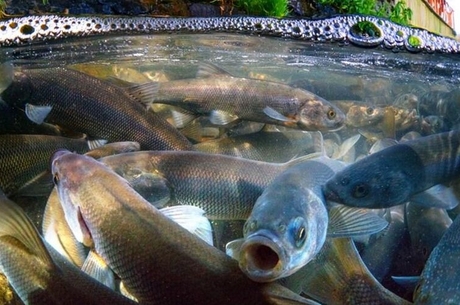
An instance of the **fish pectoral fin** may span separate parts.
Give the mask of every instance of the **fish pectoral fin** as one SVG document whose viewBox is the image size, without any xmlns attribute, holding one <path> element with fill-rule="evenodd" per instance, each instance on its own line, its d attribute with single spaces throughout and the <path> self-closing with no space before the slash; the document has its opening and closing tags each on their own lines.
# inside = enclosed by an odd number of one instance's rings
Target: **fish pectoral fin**
<svg viewBox="0 0 460 305">
<path fill-rule="evenodd" d="M 244 238 L 239 238 L 241 239 L 238 239 L 228 242 L 225 247 L 225 251 L 227 255 L 236 260 L 239 260 L 240 256 L 241 245 L 244 243 Z"/>
<path fill-rule="evenodd" d="M 373 212 L 372 210 L 366 209 L 348 207 L 343 205 L 338 205 L 331 208 L 329 212 L 329 222 L 327 236 L 330 237 L 353 237 L 378 233 L 379 232 L 388 226 L 388 222 Z"/>
<path fill-rule="evenodd" d="M 441 208 L 449 210 L 455 208 L 459 202 L 454 193 L 451 187 L 447 187 L 443 185 L 438 184 L 422 192 L 416 194 L 411 197 L 410 201 L 422 207 L 432 208 Z"/>
<path fill-rule="evenodd" d="M 37 106 L 27 103 L 25 106 L 25 113 L 28 118 L 28 119 L 37 124 L 42 124 L 51 111 L 52 110 L 52 106 Z"/>
<path fill-rule="evenodd" d="M 93 150 L 103 146 L 106 144 L 107 144 L 108 140 L 102 139 L 96 139 L 94 140 L 89 140 L 87 141 L 88 147 L 91 150 Z"/>
<path fill-rule="evenodd" d="M 183 128 L 193 120 L 197 117 L 197 115 L 193 113 L 183 109 L 175 107 L 171 108 L 171 112 L 175 127 L 181 129 L 179 128 Z"/>
<path fill-rule="evenodd" d="M 126 89 L 129 95 L 133 97 L 148 108 L 149 107 L 151 103 L 153 103 L 155 99 L 155 95 L 157 95 L 160 85 L 160 83 L 156 82 L 149 82 L 144 84 L 136 85 L 132 86 Z"/>
<path fill-rule="evenodd" d="M 278 305 L 297 305 L 301 304 L 312 305 L 319 305 L 321 304 L 308 298 L 303 297 L 287 288 L 284 287 L 277 283 L 270 283 L 265 285 L 263 289 L 263 294 L 267 297 L 271 304 Z"/>
<path fill-rule="evenodd" d="M 266 106 L 263 110 L 264 113 L 272 119 L 284 122 L 292 123 L 296 123 L 296 120 L 287 117 L 282 114 L 274 109 L 268 106 Z"/>
<path fill-rule="evenodd" d="M 81 270 L 90 276 L 103 284 L 113 290 L 116 288 L 115 277 L 114 273 L 106 263 L 102 257 L 97 254 L 94 250 L 91 250 L 81 268 Z"/>
<path fill-rule="evenodd" d="M 231 77 L 234 75 L 232 75 L 228 72 L 225 70 L 210 63 L 201 63 L 198 67 L 198 69 L 196 75 L 197 78 L 205 78 L 212 77 L 218 75 L 223 76 L 227 76 Z"/>
<path fill-rule="evenodd" d="M 419 276 L 391 276 L 391 277 L 397 284 L 406 289 L 409 291 L 414 291 L 421 277 Z"/>
<path fill-rule="evenodd" d="M 25 213 L 17 204 L 10 200 L 2 193 L 0 195 L 0 208 L 1 212 L 0 223 L 0 236 L 11 236 L 15 238 L 27 248 L 32 253 L 37 257 L 45 264 L 49 266 L 55 266 L 48 251 L 37 229 Z"/>
<path fill-rule="evenodd" d="M 160 211 L 164 215 L 178 224 L 196 236 L 203 240 L 210 245 L 213 246 L 213 240 L 212 229 L 211 225 L 209 221 L 204 215 L 205 212 L 201 209 L 197 207 L 188 205 L 179 205 L 177 206 L 173 206 L 160 209 Z"/>
<path fill-rule="evenodd" d="M 120 281 L 119 289 L 120 293 L 121 294 L 126 297 L 138 303 L 139 303 L 138 299 L 133 296 L 128 290 L 124 284 L 123 281 Z"/>
<path fill-rule="evenodd" d="M 346 155 L 350 150 L 359 140 L 361 136 L 362 135 L 358 134 L 356 135 L 351 137 L 344 141 L 340 146 L 338 151 L 333 153 L 332 159 L 336 159 L 336 160 L 340 159 Z"/>
<path fill-rule="evenodd" d="M 230 113 L 223 110 L 212 110 L 209 116 L 209 119 L 212 124 L 219 125 L 226 125 L 235 121 L 239 119 L 237 115 L 233 114 Z"/>
</svg>

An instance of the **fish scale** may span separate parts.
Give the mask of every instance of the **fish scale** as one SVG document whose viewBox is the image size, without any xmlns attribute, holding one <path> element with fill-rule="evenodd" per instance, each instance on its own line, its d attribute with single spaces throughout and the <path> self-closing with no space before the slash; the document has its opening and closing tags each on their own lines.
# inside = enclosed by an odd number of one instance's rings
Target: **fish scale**
<svg viewBox="0 0 460 305">
<path fill-rule="evenodd" d="M 52 111 L 46 116 L 46 122 L 56 124 L 71 130 L 75 130 L 85 133 L 94 138 L 112 141 L 135 141 L 140 143 L 141 149 L 162 150 L 193 150 L 191 143 L 173 127 L 155 113 L 148 111 L 138 102 L 124 90 L 116 86 L 74 70 L 59 67 L 44 69 L 25 69 L 14 73 L 13 83 L 1 94 L 5 101 L 15 104 L 22 108 L 24 103 L 36 106 L 53 106 Z"/>
</svg>

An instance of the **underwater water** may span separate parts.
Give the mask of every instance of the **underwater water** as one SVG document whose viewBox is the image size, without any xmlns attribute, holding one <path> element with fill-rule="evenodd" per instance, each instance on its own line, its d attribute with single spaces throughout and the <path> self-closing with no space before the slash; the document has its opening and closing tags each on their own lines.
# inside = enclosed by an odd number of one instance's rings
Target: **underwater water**
<svg viewBox="0 0 460 305">
<path fill-rule="evenodd" d="M 423 173 L 407 175 L 413 184 L 397 188 L 399 181 L 390 177 L 377 189 L 405 190 L 410 188 L 416 194 L 441 183 L 452 188 L 434 191 L 428 199 L 408 197 L 401 203 L 385 203 L 385 190 L 380 193 L 383 203 L 378 206 L 357 203 L 350 206 L 369 207 L 390 224 L 387 228 L 374 234 L 344 234 L 339 237 L 353 236 L 362 259 L 375 278 L 370 284 L 378 301 L 359 299 L 351 288 L 329 300 L 321 290 L 340 285 L 306 277 L 304 287 L 298 289 L 287 280 L 287 287 L 325 304 L 377 304 L 381 303 L 404 304 L 403 300 L 387 296 L 392 292 L 411 302 L 414 285 L 399 286 L 390 276 L 420 276 L 430 254 L 457 214 L 458 186 L 454 183 L 460 172 L 457 164 L 459 139 L 455 131 L 460 123 L 460 62 L 458 54 L 393 52 L 383 48 L 365 48 L 346 43 L 317 42 L 231 33 L 159 33 L 155 34 L 82 37 L 0 48 L 2 105 L 8 105 L 1 118 L 3 135 L 36 134 L 47 133 L 36 126 L 46 124 L 60 126 L 48 133 L 74 139 L 121 141 L 140 141 L 137 130 L 132 134 L 114 134 L 109 131 L 125 127 L 111 119 L 122 109 L 103 115 L 105 108 L 94 108 L 89 104 L 100 96 L 108 96 L 106 103 L 124 103 L 123 99 L 131 97 L 146 111 L 151 111 L 174 127 L 162 140 L 166 142 L 177 137 L 174 131 L 188 139 L 177 144 L 177 150 L 195 150 L 279 164 L 313 153 L 337 160 L 348 166 L 380 150 L 415 139 L 432 141 L 408 145 L 420 160 L 414 166 L 408 152 L 406 161 L 385 155 L 374 161 L 391 160 L 376 170 L 379 177 L 368 176 L 369 182 L 403 167 L 405 174 L 418 170 Z M 166 180 L 174 204 L 190 204 L 200 207 L 212 221 L 214 245 L 224 252 L 227 242 L 243 237 L 243 226 L 253 206 L 245 212 L 227 212 L 223 201 L 242 200 L 236 210 L 244 208 L 246 189 L 255 200 L 281 170 L 269 166 L 255 167 L 254 172 L 270 178 L 266 181 L 239 183 L 237 167 L 225 167 L 226 161 L 213 161 L 205 154 L 203 160 L 193 156 L 179 157 L 171 168 L 159 166 L 151 172 Z M 50 179 L 44 187 L 40 180 L 36 189 L 27 177 L 23 183 L 33 187 L 24 191 L 19 183 L 4 182 L 3 191 L 23 208 L 36 226 L 42 231 L 43 214 L 52 186 Z M 33 153 L 40 149 L 20 148 L 33 140 L 21 140 L 19 144 L 5 137 L 0 154 L 4 175 L 15 181 L 34 164 Z M 277 91 L 297 95 L 297 89 L 308 92 L 309 99 L 320 100 L 325 108 L 307 115 L 312 124 L 299 123 L 299 113 L 282 113 L 277 103 L 294 103 L 287 98 L 258 108 L 248 105 L 271 99 Z M 129 182 L 134 186 L 142 175 L 151 170 L 138 165 L 135 178 Z M 90 149 L 62 144 L 62 148 L 83 154 Z M 336 195 L 332 202 L 348 204 L 338 191 L 326 189 Z M 180 166 L 204 167 L 204 172 L 187 167 L 187 174 L 180 173 Z M 10 161 L 6 155 L 25 154 L 20 161 Z M 326 249 L 337 247 L 340 256 L 342 246 L 329 244 L 333 238 L 328 236 Z M 44 161 L 50 172 L 53 153 L 49 153 Z M 196 183 L 179 194 L 180 183 Z M 208 189 L 219 189 L 219 198 L 208 196 Z M 328 126 L 318 119 L 326 115 L 335 125 Z M 436 143 L 430 136 L 451 133 Z M 141 143 L 141 151 L 153 150 L 149 143 Z M 315 261 L 321 269 L 321 260 L 332 260 L 325 254 Z M 390 292 L 382 293 L 376 281 L 382 283 Z M 222 186 L 229 179 L 237 176 L 235 184 Z M 108 132 L 98 133 L 99 126 L 107 126 Z M 351 278 L 337 270 L 335 277 Z M 324 182 L 314 187 L 323 193 Z M 77 116 L 66 111 L 73 108 L 78 109 Z M 427 294 L 442 294 L 443 288 Z M 451 300 L 460 301 L 458 291 Z M 152 189 L 164 191 L 163 184 Z M 240 166 L 252 170 L 252 164 Z M 231 190 L 239 193 L 234 199 Z M 453 281 L 450 287 L 460 288 Z M 430 297 L 416 301 L 421 304 Z M 127 175 L 125 170 L 111 165 Z M 359 179 L 351 174 L 347 179 Z M 427 179 L 431 174 L 439 178 Z M 459 265 L 458 260 L 449 264 Z"/>
</svg>

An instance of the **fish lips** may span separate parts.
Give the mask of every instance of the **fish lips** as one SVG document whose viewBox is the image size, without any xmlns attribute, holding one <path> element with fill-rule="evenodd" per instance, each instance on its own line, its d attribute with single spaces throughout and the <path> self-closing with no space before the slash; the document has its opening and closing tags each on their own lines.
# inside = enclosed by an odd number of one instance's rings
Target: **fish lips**
<svg viewBox="0 0 460 305">
<path fill-rule="evenodd" d="M 240 268 L 251 280 L 258 282 L 270 282 L 285 276 L 285 269 L 288 264 L 286 261 L 287 257 L 286 249 L 282 245 L 278 238 L 274 235 L 267 231 L 262 233 L 258 232 L 245 238 L 245 242 L 241 245 L 240 252 L 240 258 L 239 262 Z"/>
<path fill-rule="evenodd" d="M 322 191 L 324 196 L 327 200 L 328 201 L 339 203 L 343 201 L 335 190 L 331 186 L 331 182 L 327 182 L 326 184 L 322 186 Z"/>
</svg>

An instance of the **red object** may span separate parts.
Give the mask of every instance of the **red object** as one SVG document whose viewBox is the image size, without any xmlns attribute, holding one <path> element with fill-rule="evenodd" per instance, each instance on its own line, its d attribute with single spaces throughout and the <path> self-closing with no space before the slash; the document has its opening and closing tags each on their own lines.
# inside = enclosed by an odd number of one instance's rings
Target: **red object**
<svg viewBox="0 0 460 305">
<path fill-rule="evenodd" d="M 432 8 L 436 13 L 439 16 L 452 28 L 454 28 L 454 17 L 453 10 L 448 4 L 445 0 L 425 0 Z"/>
</svg>

